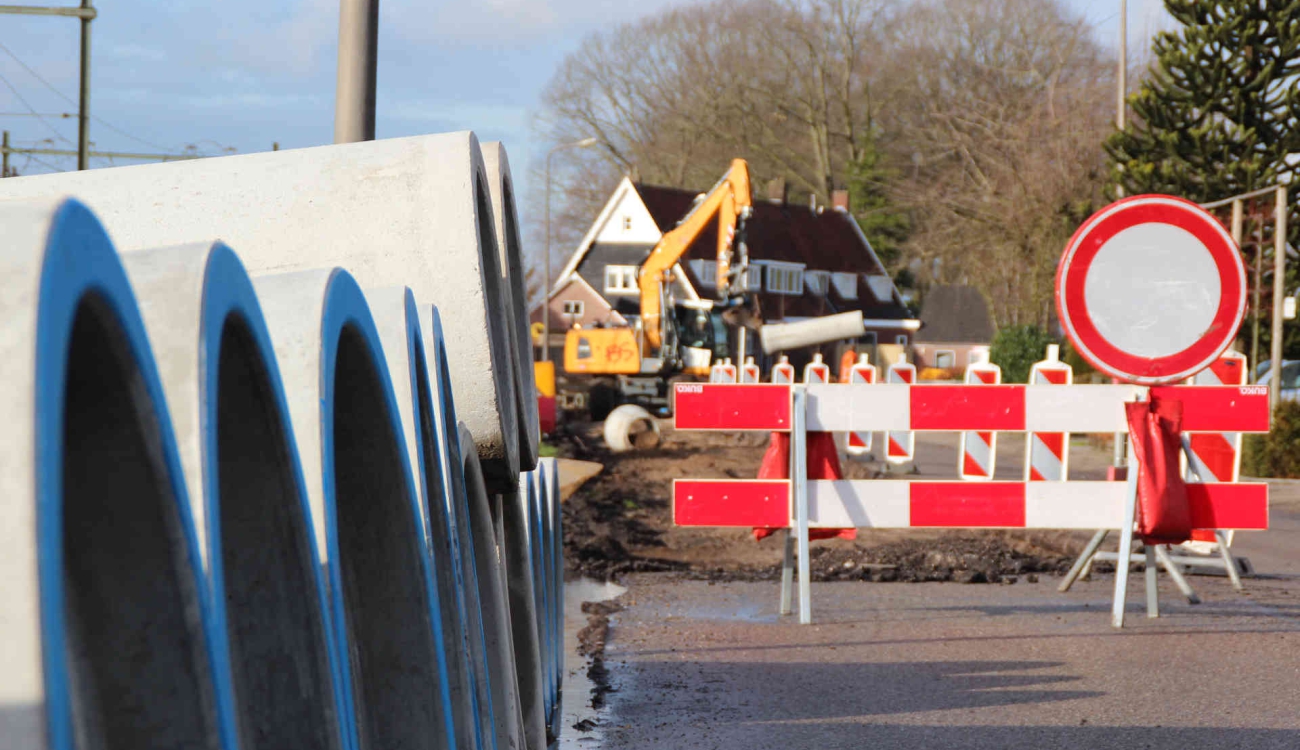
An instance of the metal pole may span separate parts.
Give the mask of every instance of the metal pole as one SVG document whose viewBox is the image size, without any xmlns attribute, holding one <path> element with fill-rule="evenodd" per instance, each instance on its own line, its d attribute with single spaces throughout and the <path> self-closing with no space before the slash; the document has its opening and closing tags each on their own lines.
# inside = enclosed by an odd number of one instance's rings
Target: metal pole
<svg viewBox="0 0 1300 750">
<path fill-rule="evenodd" d="M 793 390 L 791 443 L 792 463 L 790 472 L 795 505 L 798 563 L 799 624 L 811 624 L 811 581 L 809 531 L 809 507 L 807 491 L 806 414 L 806 387 L 797 385 Z"/>
<path fill-rule="evenodd" d="M 545 167 L 545 211 L 544 230 L 545 234 L 544 251 L 544 275 L 542 287 L 542 361 L 549 361 L 549 345 L 550 341 L 549 316 L 550 289 L 551 283 L 551 159 L 558 148 L 554 148 L 547 152 Z"/>
<path fill-rule="evenodd" d="M 9 131 L 5 130 L 0 139 L 0 178 L 9 177 L 9 155 L 10 135 Z"/>
<path fill-rule="evenodd" d="M 1126 101 L 1126 38 L 1127 0 L 1120 0 L 1119 23 L 1118 63 L 1117 76 L 1117 100 L 1116 123 L 1117 129 L 1122 131 L 1125 127 Z"/>
<path fill-rule="evenodd" d="M 375 140 L 375 97 L 377 73 L 377 40 L 379 0 L 340 0 L 339 40 L 334 137 L 335 143 L 342 143 Z"/>
<path fill-rule="evenodd" d="M 88 169 L 89 149 L 90 65 L 90 24 L 95 15 L 90 0 L 81 0 L 81 8 L 84 14 L 80 18 L 80 84 L 79 107 L 78 148 L 78 171 Z"/>
<path fill-rule="evenodd" d="M 1285 277 L 1287 222 L 1287 186 L 1279 185 L 1276 190 L 1275 207 L 1274 267 L 1271 342 L 1270 348 L 1272 365 L 1271 386 L 1269 390 L 1270 411 L 1275 410 L 1280 402 L 1284 320 L 1283 305 L 1285 298 Z"/>
<path fill-rule="evenodd" d="M 1262 273 L 1262 245 L 1263 241 L 1262 224 L 1257 214 L 1255 218 L 1255 250 L 1254 277 L 1252 301 L 1252 325 L 1250 361 L 1257 367 L 1259 362 L 1259 351 Z"/>
<path fill-rule="evenodd" d="M 1137 479 L 1140 468 L 1130 439 L 1127 452 L 1128 468 L 1124 513 L 1121 519 L 1120 540 L 1116 564 L 1116 575 L 1114 595 L 1112 606 L 1112 626 L 1121 629 L 1124 621 L 1124 614 L 1136 515 Z"/>
</svg>

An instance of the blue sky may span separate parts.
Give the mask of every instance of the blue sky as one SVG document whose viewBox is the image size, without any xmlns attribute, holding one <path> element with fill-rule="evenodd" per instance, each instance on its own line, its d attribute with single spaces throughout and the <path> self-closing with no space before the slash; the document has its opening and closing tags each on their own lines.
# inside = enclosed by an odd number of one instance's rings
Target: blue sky
<svg viewBox="0 0 1300 750">
<path fill-rule="evenodd" d="M 248 152 L 326 144 L 331 141 L 338 9 L 338 0 L 160 0 L 101 2 L 92 35 L 92 140 L 95 150 L 173 152 L 192 146 L 207 154 L 230 148 Z M 473 128 L 483 140 L 504 140 L 516 172 L 521 174 L 535 155 L 529 129 L 539 95 L 559 62 L 589 34 L 683 1 L 668 0 L 381 0 L 377 133 L 380 138 Z M 0 129 L 10 130 L 13 145 L 75 149 L 76 120 L 58 115 L 76 112 L 78 23 L 66 18 L 0 16 Z M 1157 0 L 1130 0 L 1129 41 L 1135 52 L 1152 29 L 1168 22 Z M 1069 0 L 1109 46 L 1116 36 L 1118 1 Z M 14 155 L 12 163 L 26 174 L 76 167 L 73 158 L 41 157 L 42 164 Z M 32 110 L 52 117 L 17 116 Z M 109 166 L 107 160 L 93 160 L 92 167 Z"/>
</svg>

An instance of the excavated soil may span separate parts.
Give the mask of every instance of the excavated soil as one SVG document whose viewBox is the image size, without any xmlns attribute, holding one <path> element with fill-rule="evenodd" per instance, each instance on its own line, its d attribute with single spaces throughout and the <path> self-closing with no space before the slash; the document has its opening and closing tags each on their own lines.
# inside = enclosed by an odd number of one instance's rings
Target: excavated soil
<svg viewBox="0 0 1300 750">
<path fill-rule="evenodd" d="M 564 539 L 567 565 L 572 572 L 608 580 L 629 572 L 676 571 L 687 576 L 718 580 L 774 579 L 778 576 L 783 545 L 780 534 L 756 542 L 748 529 L 680 528 L 672 524 L 671 481 L 675 478 L 755 478 L 768 438 L 767 434 L 676 432 L 665 422 L 660 446 L 656 450 L 617 454 L 606 450 L 596 425 L 571 427 L 559 440 L 561 453 L 569 457 L 602 462 L 606 468 L 564 503 Z M 1031 531 L 859 530 L 857 540 L 836 539 L 812 542 L 811 567 L 814 580 L 857 580 L 887 582 L 956 581 L 975 583 L 1009 583 L 1064 572 L 1088 538 L 1084 533 Z M 874 462 L 845 462 L 845 478 L 861 479 L 883 477 L 884 467 Z"/>
</svg>

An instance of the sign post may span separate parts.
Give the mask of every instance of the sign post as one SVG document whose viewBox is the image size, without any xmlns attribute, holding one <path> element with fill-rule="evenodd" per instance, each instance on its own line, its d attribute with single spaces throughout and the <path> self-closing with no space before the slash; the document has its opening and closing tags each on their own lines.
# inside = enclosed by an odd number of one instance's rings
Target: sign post
<svg viewBox="0 0 1300 750">
<path fill-rule="evenodd" d="M 1117 201 L 1085 220 L 1068 243 L 1057 271 L 1056 306 L 1062 325 L 1078 352 L 1098 370 L 1124 382 L 1147 386 L 1165 385 L 1189 378 L 1213 364 L 1234 340 L 1245 313 L 1246 277 L 1237 244 L 1212 215 L 1187 200 L 1161 195 L 1142 195 Z M 1124 520 L 1121 530 L 1112 618 L 1114 626 L 1122 627 L 1137 499 L 1139 467 L 1130 446 Z M 1148 614 L 1157 612 L 1152 579 L 1155 560 L 1154 550 L 1148 550 Z M 1093 554 L 1101 536 L 1100 531 L 1088 548 Z"/>
</svg>

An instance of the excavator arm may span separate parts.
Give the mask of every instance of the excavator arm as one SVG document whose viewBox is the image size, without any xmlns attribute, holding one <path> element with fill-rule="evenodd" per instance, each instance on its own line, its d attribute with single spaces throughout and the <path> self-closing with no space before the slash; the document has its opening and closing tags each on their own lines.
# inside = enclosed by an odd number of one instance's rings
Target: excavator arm
<svg viewBox="0 0 1300 750">
<path fill-rule="evenodd" d="M 638 278 L 641 315 L 645 340 L 652 347 L 658 349 L 663 343 L 663 316 L 672 312 L 664 310 L 663 292 L 670 280 L 670 271 L 714 218 L 718 219 L 717 272 L 718 297 L 725 300 L 728 295 L 730 267 L 738 229 L 752 211 L 752 199 L 748 165 L 743 159 L 735 159 L 725 175 L 676 227 L 665 233 L 642 265 Z"/>
</svg>

